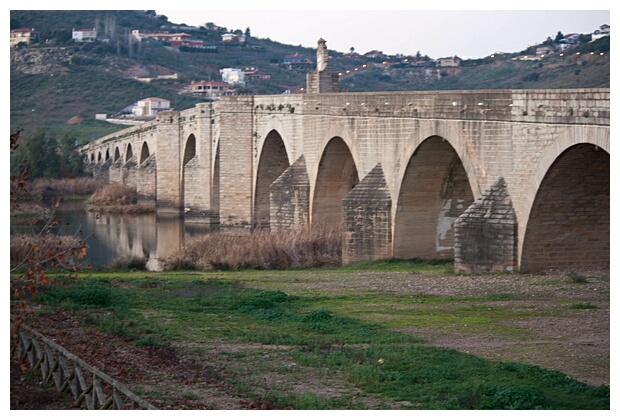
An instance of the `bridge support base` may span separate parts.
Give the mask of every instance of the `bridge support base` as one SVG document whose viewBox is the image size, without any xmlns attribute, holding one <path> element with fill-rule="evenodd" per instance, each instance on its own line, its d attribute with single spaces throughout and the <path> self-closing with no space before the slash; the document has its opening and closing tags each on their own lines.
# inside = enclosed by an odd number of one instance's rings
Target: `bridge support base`
<svg viewBox="0 0 620 420">
<path fill-rule="evenodd" d="M 474 202 L 455 222 L 455 260 L 454 264 L 456 273 L 470 273 L 500 271 L 514 272 L 517 268 L 517 223 L 511 200 L 506 188 L 506 184 L 503 178 L 499 178 L 490 188 L 485 191 L 482 197 Z"/>
<path fill-rule="evenodd" d="M 381 165 L 377 164 L 366 176 L 363 180 L 352 189 L 342 201 L 343 244 L 342 259 L 343 265 L 358 261 L 384 259 L 389 257 L 392 239 L 391 234 L 391 199 Z"/>
</svg>

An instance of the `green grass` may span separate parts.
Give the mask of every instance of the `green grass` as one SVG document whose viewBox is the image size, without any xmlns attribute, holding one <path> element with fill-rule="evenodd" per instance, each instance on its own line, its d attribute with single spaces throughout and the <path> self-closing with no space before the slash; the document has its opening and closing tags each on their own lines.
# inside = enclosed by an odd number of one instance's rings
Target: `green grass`
<svg viewBox="0 0 620 420">
<path fill-rule="evenodd" d="M 325 409 L 361 409 L 369 407 L 345 393 L 328 396 L 308 391 L 296 391 L 289 386 L 256 386 L 247 369 L 258 375 L 268 373 L 303 381 L 305 375 L 292 373 L 281 363 L 270 363 L 264 358 L 269 356 L 289 360 L 305 372 L 313 372 L 327 378 L 337 378 L 383 400 L 401 401 L 404 408 L 427 409 L 609 409 L 609 386 L 593 387 L 568 378 L 563 374 L 524 364 L 491 362 L 459 351 L 423 346 L 418 338 L 394 329 L 408 325 L 439 327 L 490 324 L 530 314 L 506 310 L 494 303 L 514 299 L 508 294 L 477 296 L 467 298 L 429 295 L 409 296 L 359 294 L 355 295 L 331 294 L 302 295 L 249 287 L 246 280 L 273 274 L 269 272 L 236 272 L 232 273 L 130 273 L 120 278 L 118 273 L 93 273 L 76 283 L 56 280 L 56 284 L 41 291 L 39 302 L 48 307 L 58 306 L 73 310 L 105 332 L 123 336 L 142 346 L 196 344 L 216 342 L 283 346 L 281 350 L 255 350 L 222 351 L 219 357 L 236 363 L 238 371 L 231 368 L 231 382 L 238 395 L 260 401 L 264 408 Z M 289 281 L 300 272 L 284 272 Z M 432 271 L 436 267 L 417 264 L 418 268 Z M 332 273 L 348 274 L 346 268 Z"/>
</svg>

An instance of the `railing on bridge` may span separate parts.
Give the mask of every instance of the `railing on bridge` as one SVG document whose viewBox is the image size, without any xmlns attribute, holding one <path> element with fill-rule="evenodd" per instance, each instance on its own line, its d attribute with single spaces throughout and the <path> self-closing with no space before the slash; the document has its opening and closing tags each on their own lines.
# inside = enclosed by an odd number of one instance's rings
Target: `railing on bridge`
<svg viewBox="0 0 620 420">
<path fill-rule="evenodd" d="M 70 392 L 74 399 L 76 408 L 81 407 L 91 410 L 103 410 L 110 409 L 121 410 L 125 409 L 136 410 L 156 410 L 157 408 L 134 394 L 124 385 L 95 368 L 28 326 L 21 324 L 12 338 L 11 353 L 16 355 L 20 366 L 29 363 L 31 371 L 40 371 L 43 382 L 52 384 L 61 392 Z M 14 322 L 13 316 L 10 322 Z"/>
</svg>

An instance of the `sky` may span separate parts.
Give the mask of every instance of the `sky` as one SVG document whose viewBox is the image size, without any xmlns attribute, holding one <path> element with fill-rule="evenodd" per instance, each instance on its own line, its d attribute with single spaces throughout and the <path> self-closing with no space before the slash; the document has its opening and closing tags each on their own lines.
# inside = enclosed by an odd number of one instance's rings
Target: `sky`
<svg viewBox="0 0 620 420">
<path fill-rule="evenodd" d="M 421 2 L 385 0 L 348 0 L 337 2 L 326 0 L 299 1 L 293 0 L 247 0 L 198 2 L 194 1 L 179 2 L 177 6 L 169 0 L 134 0 L 130 1 L 108 0 L 103 3 L 85 3 L 81 0 L 58 0 L 52 3 L 46 1 L 44 9 L 73 10 L 85 8 L 115 10 L 153 10 L 168 17 L 171 22 L 196 26 L 211 22 L 230 30 L 250 28 L 251 36 L 268 39 L 285 44 L 316 48 L 319 37 L 326 40 L 328 49 L 344 53 L 351 50 L 363 54 L 372 50 L 379 50 L 386 54 L 415 55 L 418 51 L 433 58 L 457 55 L 462 58 L 481 58 L 497 52 L 516 52 L 524 50 L 528 45 L 542 43 L 548 36 L 555 38 L 557 33 L 591 33 L 603 24 L 611 24 L 612 0 L 598 0 L 594 2 L 567 0 L 523 0 L 504 6 L 508 2 L 474 0 L 462 1 Z M 19 9 L 42 9 L 40 0 L 21 0 Z"/>
<path fill-rule="evenodd" d="M 171 22 L 199 26 L 211 21 L 230 30 L 250 28 L 251 35 L 287 44 L 315 48 L 320 37 L 326 40 L 328 49 L 343 52 L 353 51 L 363 54 L 372 50 L 379 50 L 386 54 L 415 55 L 418 51 L 433 58 L 457 55 L 462 58 L 481 58 L 497 52 L 518 52 L 530 45 L 541 43 L 549 37 L 555 38 L 557 33 L 591 33 L 603 24 L 611 24 L 609 5 L 607 10 L 368 10 L 330 10 L 326 1 L 324 10 L 291 10 L 266 7 L 262 10 L 251 10 L 258 2 L 248 4 L 249 9 L 225 10 L 189 10 L 155 9 L 157 13 L 165 15 Z M 597 3 L 598 7 L 605 7 L 605 2 Z M 572 5 L 570 1 L 555 4 Z M 544 5 L 546 1 L 540 1 L 533 4 Z M 311 4 L 321 6 L 320 0 Z M 165 2 L 164 7 L 171 5 Z"/>
</svg>

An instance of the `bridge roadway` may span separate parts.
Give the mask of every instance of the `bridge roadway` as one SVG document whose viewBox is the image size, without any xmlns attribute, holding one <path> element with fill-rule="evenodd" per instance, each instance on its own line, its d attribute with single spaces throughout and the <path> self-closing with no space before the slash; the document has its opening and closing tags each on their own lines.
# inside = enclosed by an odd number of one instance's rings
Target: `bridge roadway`
<svg viewBox="0 0 620 420">
<path fill-rule="evenodd" d="M 135 185 L 141 202 L 153 203 L 159 213 L 185 214 L 186 220 L 249 228 L 268 228 L 275 231 L 325 225 L 343 230 L 343 262 L 393 257 L 454 258 L 457 272 L 502 271 L 538 271 L 554 268 L 609 267 L 610 89 L 568 89 L 564 90 L 518 90 L 346 93 L 223 97 L 216 102 L 198 104 L 192 109 L 158 114 L 156 120 L 105 136 L 83 147 L 89 170 L 111 182 Z"/>
</svg>

